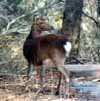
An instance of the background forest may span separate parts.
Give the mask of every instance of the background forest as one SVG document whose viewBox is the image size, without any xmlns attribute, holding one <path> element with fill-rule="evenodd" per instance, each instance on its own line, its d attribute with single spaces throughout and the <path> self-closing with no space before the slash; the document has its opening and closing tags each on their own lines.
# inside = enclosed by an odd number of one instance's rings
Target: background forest
<svg viewBox="0 0 100 101">
<path fill-rule="evenodd" d="M 26 0 L 0 0 L 0 70 L 2 74 L 2 72 L 9 73 L 21 73 L 26 67 L 27 69 L 26 63 L 27 65 L 26 61 L 23 56 L 22 51 L 23 43 L 26 37 L 29 33 L 32 23 L 34 16 L 45 16 L 48 20 L 49 24 L 54 27 L 56 34 L 62 27 L 66 26 L 64 27 L 68 26 L 65 24 L 67 23 L 64 19 L 64 11 L 66 14 L 67 10 L 67 8 L 69 11 L 67 12 L 70 12 L 74 10 L 69 9 L 68 8 L 72 8 L 67 4 L 72 4 L 73 0 Z M 82 23 L 78 25 L 77 24 L 74 26 L 80 26 L 80 30 L 78 35 L 77 29 L 72 32 L 75 34 L 71 35 L 71 40 L 73 45 L 73 49 L 72 54 L 73 55 L 86 63 L 100 63 L 100 25 L 99 27 L 100 19 L 100 5 L 99 0 L 78 0 L 74 2 L 80 1 L 80 6 L 83 2 L 82 11 L 83 12 L 81 15 L 81 19 L 82 20 L 78 21 Z M 69 13 L 74 15 L 74 12 L 71 13 Z M 65 17 L 66 20 L 69 17 Z M 77 40 L 78 38 L 78 42 Z"/>
<path fill-rule="evenodd" d="M 46 77 L 46 82 L 43 87 L 44 87 L 48 90 L 49 88 L 51 92 L 44 92 L 47 94 L 41 93 L 41 88 L 39 79 L 39 75 L 32 71 L 33 75 L 32 73 L 33 79 L 32 77 L 28 80 L 26 79 L 27 67 L 27 62 L 24 57 L 23 54 L 23 45 L 26 38 L 30 32 L 32 23 L 33 23 L 33 19 L 38 16 L 43 16 L 53 28 L 54 29 L 50 32 L 56 34 L 65 34 L 66 32 L 66 35 L 71 42 L 72 44 L 72 48 L 71 52 L 70 57 L 66 59 L 66 63 L 71 64 L 78 64 L 80 60 L 81 64 L 92 64 L 92 65 L 88 65 L 90 70 L 92 66 L 94 64 L 100 64 L 100 0 L 0 0 L 0 101 L 12 101 L 68 101 L 77 101 L 99 101 L 100 97 L 100 71 L 95 71 L 95 70 L 90 73 L 90 71 L 86 72 L 87 71 L 77 72 L 76 74 L 72 73 L 73 77 L 69 74 L 69 84 L 65 90 L 65 86 L 68 83 L 64 84 L 64 78 L 61 80 L 60 93 L 59 97 L 54 95 L 58 81 L 59 77 L 59 73 L 55 68 L 53 72 L 49 70 L 45 72 L 47 73 Z M 99 96 L 97 100 L 96 99 L 94 95 L 92 96 L 89 95 L 91 91 L 97 92 L 94 94 Z M 76 91 L 72 88 L 70 92 L 70 84 L 73 88 L 73 84 L 75 84 Z M 69 98 L 68 94 L 69 95 L 71 100 L 67 99 L 63 100 L 62 99 L 60 100 L 60 98 Z M 50 34 L 49 32 L 45 32 L 42 34 Z M 94 86 L 96 88 L 90 88 Z M 79 98 L 75 100 L 73 98 Z M 86 88 L 81 88 L 84 87 L 86 86 Z M 54 99 L 58 99 L 59 100 L 54 100 Z M 71 82 L 75 81 L 75 83 Z M 84 68 L 87 69 L 88 71 L 88 68 Z M 86 93 L 83 92 L 86 91 Z M 92 74 L 94 75 L 89 75 Z M 95 86 L 94 85 L 96 82 Z M 76 88 L 79 87 L 78 89 Z"/>
</svg>

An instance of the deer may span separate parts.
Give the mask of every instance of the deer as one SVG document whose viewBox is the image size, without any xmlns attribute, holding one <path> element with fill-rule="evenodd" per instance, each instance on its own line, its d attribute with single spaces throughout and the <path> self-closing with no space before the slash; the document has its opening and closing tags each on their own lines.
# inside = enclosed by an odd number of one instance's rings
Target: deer
<svg viewBox="0 0 100 101">
<path fill-rule="evenodd" d="M 46 35 L 41 34 L 45 31 L 49 31 L 53 28 L 41 17 L 40 18 L 36 18 L 31 27 L 31 30 L 24 43 L 23 48 L 23 52 L 24 56 L 28 63 L 28 68 L 27 75 L 29 79 L 29 76 L 31 68 L 31 63 L 35 69 L 40 76 L 40 78 L 42 85 L 44 84 L 45 70 L 48 68 L 57 67 L 60 73 L 59 82 L 57 86 L 57 90 L 56 94 L 59 94 L 60 85 L 61 83 L 61 78 L 63 74 L 66 78 L 68 78 L 68 74 L 65 71 L 64 67 L 63 67 L 65 63 L 66 58 L 70 53 L 71 49 L 72 45 L 71 47 L 71 42 L 69 42 L 66 35 L 65 34 L 61 35 L 63 34 L 53 34 L 53 33 Z M 39 72 L 40 71 L 42 72 Z"/>
</svg>

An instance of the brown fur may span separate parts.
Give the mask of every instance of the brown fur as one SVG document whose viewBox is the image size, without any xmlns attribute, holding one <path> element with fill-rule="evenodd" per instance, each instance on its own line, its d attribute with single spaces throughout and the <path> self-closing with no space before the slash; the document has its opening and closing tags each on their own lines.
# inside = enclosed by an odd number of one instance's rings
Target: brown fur
<svg viewBox="0 0 100 101">
<path fill-rule="evenodd" d="M 50 68 L 48 67 L 53 67 L 57 66 L 60 71 L 60 72 L 64 72 L 64 69 L 60 66 L 64 65 L 65 60 L 66 56 L 65 55 L 66 53 L 64 47 L 63 47 L 67 41 L 67 39 L 65 35 L 58 35 L 52 34 L 43 36 L 42 34 L 41 36 L 41 32 L 43 31 L 50 30 L 50 27 L 43 19 L 39 18 L 40 19 L 36 19 L 31 28 L 31 32 L 30 33 L 26 39 L 26 40 L 24 44 L 23 51 L 24 55 L 30 65 L 32 63 L 35 67 L 43 65 L 46 69 L 46 67 Z M 60 86 L 60 85 L 61 84 L 57 85 Z M 58 87 L 57 87 L 58 89 L 60 88 Z"/>
</svg>

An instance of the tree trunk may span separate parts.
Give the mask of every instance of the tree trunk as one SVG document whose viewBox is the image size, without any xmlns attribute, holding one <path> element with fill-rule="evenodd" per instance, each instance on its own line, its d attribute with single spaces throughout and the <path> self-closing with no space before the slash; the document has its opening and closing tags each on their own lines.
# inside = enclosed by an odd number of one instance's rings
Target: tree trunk
<svg viewBox="0 0 100 101">
<path fill-rule="evenodd" d="M 83 4 L 83 0 L 66 0 L 65 7 L 64 15 L 63 20 L 63 29 L 64 33 L 68 36 L 68 39 L 72 41 L 73 49 L 72 54 L 77 56 L 78 55 L 80 39 L 80 29 L 81 19 Z"/>
<path fill-rule="evenodd" d="M 100 0 L 98 0 L 97 4 L 98 2 L 97 6 L 98 4 L 97 11 L 99 17 L 100 15 Z"/>
</svg>

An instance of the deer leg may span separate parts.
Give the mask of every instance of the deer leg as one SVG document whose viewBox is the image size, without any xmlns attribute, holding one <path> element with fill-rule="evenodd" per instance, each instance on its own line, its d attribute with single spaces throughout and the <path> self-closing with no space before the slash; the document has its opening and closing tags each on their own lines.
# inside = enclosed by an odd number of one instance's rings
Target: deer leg
<svg viewBox="0 0 100 101">
<path fill-rule="evenodd" d="M 68 87 L 69 75 L 68 71 L 66 71 L 66 69 L 62 66 L 64 66 L 64 62 L 62 58 L 62 62 L 61 60 L 59 61 L 54 62 L 59 65 L 57 66 L 59 71 L 60 71 L 59 83 L 58 83 L 56 95 L 58 95 L 60 91 L 61 80 L 63 75 L 64 75 L 66 84 L 65 83 L 65 88 L 69 88 Z M 66 93 L 66 89 L 65 90 Z"/>
<path fill-rule="evenodd" d="M 57 87 L 57 91 L 56 91 L 55 95 L 59 95 L 60 88 L 62 76 L 62 74 L 63 73 L 59 72 L 60 73 L 59 80 Z"/>
<path fill-rule="evenodd" d="M 40 68 L 40 80 L 41 84 L 40 82 L 42 89 L 45 82 L 45 67 L 42 65 Z"/>
<path fill-rule="evenodd" d="M 30 72 L 32 71 L 31 68 L 31 63 L 28 63 L 28 67 L 27 74 L 27 79 L 29 80 L 31 76 L 32 73 Z"/>
<path fill-rule="evenodd" d="M 58 83 L 57 88 L 57 92 L 56 90 L 55 95 L 59 95 L 61 83 L 62 75 L 63 74 L 59 71 L 60 74 Z M 58 64 L 57 61 L 56 62 L 53 58 L 52 60 L 53 64 L 57 67 L 58 67 L 57 64 Z"/>
<path fill-rule="evenodd" d="M 60 75 L 57 87 L 57 92 L 56 90 L 55 95 L 59 95 L 60 88 L 62 76 L 62 73 L 60 72 L 59 71 Z M 58 68 L 57 64 L 58 64 L 56 60 L 55 62 L 55 58 L 54 60 L 50 55 L 49 57 L 51 58 L 52 62 L 56 68 L 57 66 Z"/>
<path fill-rule="evenodd" d="M 66 87 L 67 89 L 67 94 L 64 95 L 67 95 L 69 98 L 69 79 L 70 81 L 69 75 L 69 71 L 68 71 L 63 67 L 61 68 L 59 68 L 59 69 L 64 76 L 65 78 L 65 94 L 66 92 Z"/>
<path fill-rule="evenodd" d="M 40 68 L 40 74 L 39 72 L 40 76 L 40 85 L 41 89 L 40 87 L 40 92 L 44 93 L 45 95 L 45 88 L 44 90 L 45 85 L 44 87 L 45 81 L 45 67 L 42 65 Z"/>
</svg>

